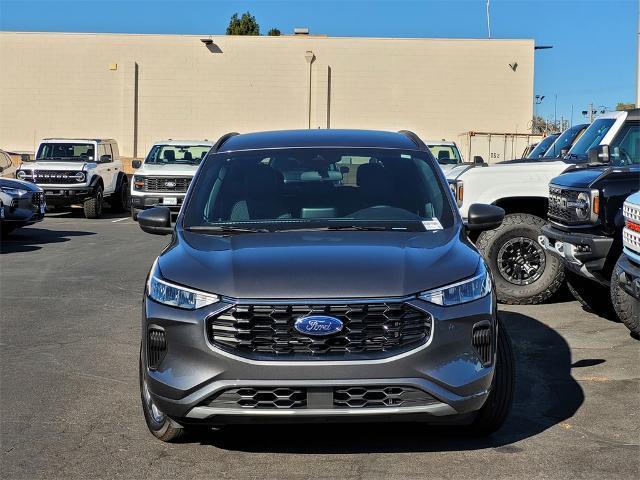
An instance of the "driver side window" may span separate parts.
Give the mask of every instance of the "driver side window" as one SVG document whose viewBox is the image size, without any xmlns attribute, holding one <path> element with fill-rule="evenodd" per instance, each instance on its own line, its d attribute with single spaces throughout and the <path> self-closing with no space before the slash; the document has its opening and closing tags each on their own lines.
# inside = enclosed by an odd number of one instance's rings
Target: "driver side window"
<svg viewBox="0 0 640 480">
<path fill-rule="evenodd" d="M 640 164 L 640 122 L 628 122 L 622 129 L 611 145 L 611 153 L 612 161 L 616 163 L 620 163 L 624 165 L 635 164 Z"/>
</svg>

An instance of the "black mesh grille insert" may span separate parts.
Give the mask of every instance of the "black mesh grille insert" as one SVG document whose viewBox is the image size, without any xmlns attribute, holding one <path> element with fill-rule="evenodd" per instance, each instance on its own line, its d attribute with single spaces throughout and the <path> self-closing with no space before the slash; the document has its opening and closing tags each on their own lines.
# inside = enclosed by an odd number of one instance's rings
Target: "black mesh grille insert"
<svg viewBox="0 0 640 480">
<path fill-rule="evenodd" d="M 41 170 L 42 171 L 35 170 L 33 173 L 33 182 L 40 184 L 75 184 L 82 183 L 77 181 L 74 177 L 79 171 L 63 171 Z"/>
<path fill-rule="evenodd" d="M 144 177 L 144 191 L 159 192 L 177 192 L 181 193 L 186 192 L 191 181 L 191 177 Z"/>
<path fill-rule="evenodd" d="M 492 361 L 492 328 L 488 325 L 480 325 L 474 327 L 473 334 L 472 343 L 478 354 L 483 364 L 490 364 Z"/>
<path fill-rule="evenodd" d="M 569 225 L 584 222 L 578 219 L 575 207 L 569 207 L 568 204 L 577 201 L 580 192 L 578 191 L 565 189 L 553 185 L 549 187 L 548 213 L 548 217 L 559 223 Z"/>
<path fill-rule="evenodd" d="M 334 388 L 334 407 L 339 408 L 366 408 L 399 407 L 424 406 L 438 402 L 435 398 L 423 391 L 413 387 L 405 386 L 385 386 L 362 386 L 340 387 Z"/>
<path fill-rule="evenodd" d="M 153 370 L 157 369 L 166 355 L 167 347 L 165 332 L 157 329 L 150 329 L 148 333 L 147 348 L 148 367 Z"/>
<path fill-rule="evenodd" d="M 338 356 L 361 353 L 382 353 L 408 349 L 424 342 L 429 338 L 431 330 L 431 316 L 404 303 L 372 303 L 368 304 L 318 305 L 236 305 L 209 320 L 207 332 L 211 343 L 228 351 L 251 354 L 264 354 L 285 358 L 297 355 L 318 357 L 331 355 Z M 340 332 L 325 336 L 310 336 L 297 331 L 293 326 L 298 317 L 321 314 L 333 316 L 344 323 Z"/>
<path fill-rule="evenodd" d="M 218 408 L 250 408 L 273 409 L 281 409 L 304 408 L 307 406 L 307 391 L 303 388 L 293 387 L 240 387 L 224 390 L 211 397 L 200 405 L 204 406 Z"/>
</svg>

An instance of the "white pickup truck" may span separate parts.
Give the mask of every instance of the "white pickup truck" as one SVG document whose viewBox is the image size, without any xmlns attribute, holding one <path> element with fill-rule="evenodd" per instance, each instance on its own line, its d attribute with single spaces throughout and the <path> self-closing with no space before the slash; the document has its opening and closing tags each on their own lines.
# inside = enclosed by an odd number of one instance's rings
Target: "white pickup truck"
<svg viewBox="0 0 640 480">
<path fill-rule="evenodd" d="M 122 212 L 128 209 L 129 191 L 128 183 L 119 154 L 117 142 L 112 139 L 81 139 L 45 138 L 39 145 L 34 162 L 23 162 L 15 173 L 17 179 L 35 183 L 43 189 L 48 208 L 67 207 L 82 204 L 86 218 L 99 218 L 103 213 L 103 200 L 107 200 L 114 211 Z"/>
<path fill-rule="evenodd" d="M 137 220 L 137 216 L 140 211 L 159 205 L 166 206 L 177 216 L 190 183 L 200 164 L 215 143 L 207 141 L 177 140 L 168 140 L 159 142 L 153 145 L 143 163 L 137 159 L 131 164 L 136 168 L 131 187 L 131 212 L 133 220 Z"/>
<path fill-rule="evenodd" d="M 546 221 L 548 206 L 549 181 L 575 164 L 590 161 L 589 156 L 599 144 L 608 144 L 624 123 L 627 112 L 622 111 L 606 113 L 600 116 L 587 128 L 563 158 L 514 160 L 480 168 L 469 165 L 460 165 L 449 170 L 446 175 L 463 217 L 466 219 L 469 206 L 474 203 L 494 204 L 505 209 L 507 215 L 499 228 L 485 232 L 472 239 L 493 270 L 498 299 L 503 303 L 514 304 L 537 304 L 549 299 L 562 285 L 564 278 L 564 270 L 560 261 L 544 251 L 537 240 Z"/>
</svg>

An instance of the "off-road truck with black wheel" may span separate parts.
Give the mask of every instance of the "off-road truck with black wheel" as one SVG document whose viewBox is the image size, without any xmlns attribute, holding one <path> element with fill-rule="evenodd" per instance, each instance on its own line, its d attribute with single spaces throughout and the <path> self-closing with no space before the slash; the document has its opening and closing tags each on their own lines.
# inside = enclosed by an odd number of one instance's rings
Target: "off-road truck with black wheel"
<svg viewBox="0 0 640 480">
<path fill-rule="evenodd" d="M 563 157 L 528 158 L 503 162 L 486 167 L 462 166 L 453 168 L 446 173 L 450 187 L 456 197 L 463 218 L 467 219 L 469 206 L 474 203 L 492 204 L 502 207 L 506 212 L 505 219 L 499 228 L 474 235 L 472 239 L 487 261 L 493 272 L 499 301 L 509 304 L 536 304 L 544 302 L 554 295 L 564 282 L 564 269 L 560 259 L 545 251 L 537 240 L 547 220 L 549 181 L 573 166 L 587 163 L 589 153 L 602 144 L 608 144 L 624 123 L 629 112 L 610 112 L 599 117 L 580 135 L 581 130 L 569 129 L 561 134 L 554 144 L 563 145 Z"/>
<path fill-rule="evenodd" d="M 76 139 L 48 138 L 41 142 L 36 153 L 35 161 L 22 163 L 16 173 L 17 178 L 35 183 L 44 189 L 47 206 L 51 208 L 69 207 L 73 205 L 82 205 L 86 218 L 97 218 L 102 215 L 104 200 L 109 203 L 113 211 L 120 212 L 128 211 L 129 205 L 129 194 L 128 179 L 124 172 L 116 140 L 109 139 Z"/>
<path fill-rule="evenodd" d="M 542 228 L 540 243 L 546 252 L 562 262 L 566 268 L 566 275 L 569 288 L 577 300 L 590 310 L 613 319 L 616 311 L 609 291 L 613 283 L 617 292 L 617 283 L 626 279 L 616 267 L 623 252 L 623 229 L 625 225 L 623 206 L 626 198 L 640 187 L 640 109 L 628 111 L 622 126 L 608 143 L 600 146 L 590 152 L 588 163 L 574 167 L 551 181 L 549 187 L 549 223 Z M 614 294 L 613 298 L 616 303 L 619 298 Z"/>
</svg>

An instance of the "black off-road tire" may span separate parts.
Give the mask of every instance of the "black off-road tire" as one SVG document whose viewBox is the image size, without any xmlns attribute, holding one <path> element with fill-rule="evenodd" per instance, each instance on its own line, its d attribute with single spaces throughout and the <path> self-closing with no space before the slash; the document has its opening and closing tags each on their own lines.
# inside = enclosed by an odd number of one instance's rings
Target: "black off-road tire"
<svg viewBox="0 0 640 480">
<path fill-rule="evenodd" d="M 488 263 L 493 273 L 497 298 L 501 303 L 510 304 L 540 304 L 552 297 L 562 286 L 564 279 L 564 268 L 560 259 L 545 251 L 545 263 L 544 270 L 540 277 L 529 285 L 517 285 L 505 279 L 499 271 L 498 262 L 498 254 L 502 246 L 511 239 L 519 237 L 528 238 L 537 244 L 539 235 L 541 235 L 541 227 L 547 222 L 543 219 L 532 214 L 517 213 L 506 215 L 500 227 L 480 234 L 476 242 L 476 246 Z"/>
<path fill-rule="evenodd" d="M 109 202 L 111 206 L 112 211 L 119 213 L 126 212 L 129 208 L 129 188 L 128 180 L 125 176 L 121 181 L 119 186 L 113 194 L 109 198 Z"/>
<path fill-rule="evenodd" d="M 185 434 L 185 429 L 172 419 L 165 415 L 161 422 L 156 421 L 149 410 L 144 391 L 144 380 L 142 356 L 142 346 L 140 350 L 139 369 L 139 381 L 141 400 L 144 415 L 147 426 L 150 432 L 161 441 L 170 443 L 180 440 Z"/>
<path fill-rule="evenodd" d="M 585 310 L 611 320 L 617 320 L 609 289 L 597 282 L 581 276 L 568 270 L 566 274 L 567 285 L 569 290 L 573 296 L 582 306 Z"/>
<path fill-rule="evenodd" d="M 633 337 L 640 340 L 640 301 L 636 299 L 621 288 L 619 284 L 618 276 L 622 271 L 617 262 L 614 270 L 611 281 L 610 293 L 612 305 L 619 320 L 623 322 L 626 327 L 630 330 Z"/>
<path fill-rule="evenodd" d="M 485 403 L 477 413 L 471 426 L 472 432 L 478 435 L 489 435 L 501 428 L 511 409 L 515 388 L 515 363 L 510 339 L 501 322 L 498 321 L 497 349 L 495 371 L 491 391 Z"/>
<path fill-rule="evenodd" d="M 93 219 L 98 218 L 102 215 L 103 205 L 103 191 L 102 186 L 98 185 L 93 196 L 86 199 L 83 203 L 84 214 L 87 219 Z"/>
<path fill-rule="evenodd" d="M 16 227 L 8 225 L 4 223 L 0 224 L 0 238 L 7 238 L 16 228 Z"/>
</svg>

